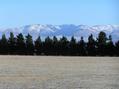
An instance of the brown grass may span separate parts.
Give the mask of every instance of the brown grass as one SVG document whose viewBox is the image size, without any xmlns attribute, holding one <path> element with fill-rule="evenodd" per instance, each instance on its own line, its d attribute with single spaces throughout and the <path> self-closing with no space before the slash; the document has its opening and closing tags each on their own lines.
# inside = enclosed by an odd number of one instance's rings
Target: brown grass
<svg viewBox="0 0 119 89">
<path fill-rule="evenodd" d="M 119 58 L 117 57 L 64 57 L 58 56 L 60 57 L 44 56 L 0 56 L 0 89 L 119 89 Z"/>
</svg>

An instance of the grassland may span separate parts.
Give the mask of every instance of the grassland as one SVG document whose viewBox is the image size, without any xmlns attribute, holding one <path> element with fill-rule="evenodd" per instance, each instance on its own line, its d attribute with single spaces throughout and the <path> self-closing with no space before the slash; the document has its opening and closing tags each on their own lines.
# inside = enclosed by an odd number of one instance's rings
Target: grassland
<svg viewBox="0 0 119 89">
<path fill-rule="evenodd" d="M 0 56 L 0 89 L 119 89 L 119 58 L 117 57 L 66 57 L 38 56 Z"/>
</svg>

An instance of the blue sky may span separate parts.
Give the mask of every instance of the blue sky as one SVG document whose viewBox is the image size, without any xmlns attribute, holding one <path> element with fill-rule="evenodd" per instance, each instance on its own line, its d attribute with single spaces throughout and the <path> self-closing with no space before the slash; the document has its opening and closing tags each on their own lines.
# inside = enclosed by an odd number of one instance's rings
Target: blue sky
<svg viewBox="0 0 119 89">
<path fill-rule="evenodd" d="M 108 24 L 119 24 L 119 0 L 0 0 L 0 27 L 17 27 L 30 24 L 52 24 L 56 25 L 63 24 L 75 24 L 96 25 L 101 24 L 99 25 Z"/>
</svg>

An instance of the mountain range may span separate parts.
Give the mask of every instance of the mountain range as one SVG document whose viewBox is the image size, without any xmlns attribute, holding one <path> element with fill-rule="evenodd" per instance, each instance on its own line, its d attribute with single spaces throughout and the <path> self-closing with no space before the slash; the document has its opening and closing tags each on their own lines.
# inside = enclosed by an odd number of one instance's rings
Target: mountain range
<svg viewBox="0 0 119 89">
<path fill-rule="evenodd" d="M 27 35 L 28 33 L 32 35 L 34 40 L 35 39 L 39 36 L 39 35 L 44 38 L 44 37 L 51 36 L 49 37 L 56 36 L 59 38 L 63 36 L 67 36 L 65 37 L 69 38 L 72 36 L 73 36 L 77 39 L 79 40 L 82 35 L 86 41 L 88 37 L 91 34 L 95 35 L 94 36 L 95 39 L 98 35 L 100 31 L 104 31 L 107 35 L 107 36 L 112 35 L 113 42 L 114 41 L 115 41 L 119 40 L 119 25 L 97 25 L 93 26 L 81 25 L 68 24 L 60 25 L 44 25 L 38 24 L 34 24 L 32 25 L 28 25 L 16 28 L 12 28 L 0 29 L 0 34 L 1 36 L 4 32 L 8 37 L 9 35 L 9 33 L 12 32 L 16 35 L 20 33 L 24 34 L 22 35 Z"/>
</svg>

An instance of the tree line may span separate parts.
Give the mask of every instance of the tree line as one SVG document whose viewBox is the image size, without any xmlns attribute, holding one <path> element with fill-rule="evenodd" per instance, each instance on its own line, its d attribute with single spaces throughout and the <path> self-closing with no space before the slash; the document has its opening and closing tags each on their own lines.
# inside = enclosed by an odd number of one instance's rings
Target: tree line
<svg viewBox="0 0 119 89">
<path fill-rule="evenodd" d="M 71 40 L 69 40 L 64 36 L 58 40 L 56 36 L 52 37 L 54 38 L 46 37 L 44 41 L 42 41 L 40 36 L 35 40 L 34 41 L 32 37 L 29 33 L 28 35 L 24 37 L 22 33 L 21 33 L 16 36 L 11 32 L 9 38 L 8 37 L 7 39 L 5 34 L 3 34 L 0 40 L 0 55 L 55 55 L 72 56 L 119 56 L 119 41 L 118 41 L 115 43 L 113 43 L 111 35 L 108 37 L 107 37 L 105 32 L 100 32 L 98 35 L 97 39 L 95 40 L 92 34 L 88 37 L 88 42 L 85 42 L 82 36 L 80 40 L 81 41 L 77 41 L 74 37 L 71 37 Z"/>
</svg>

